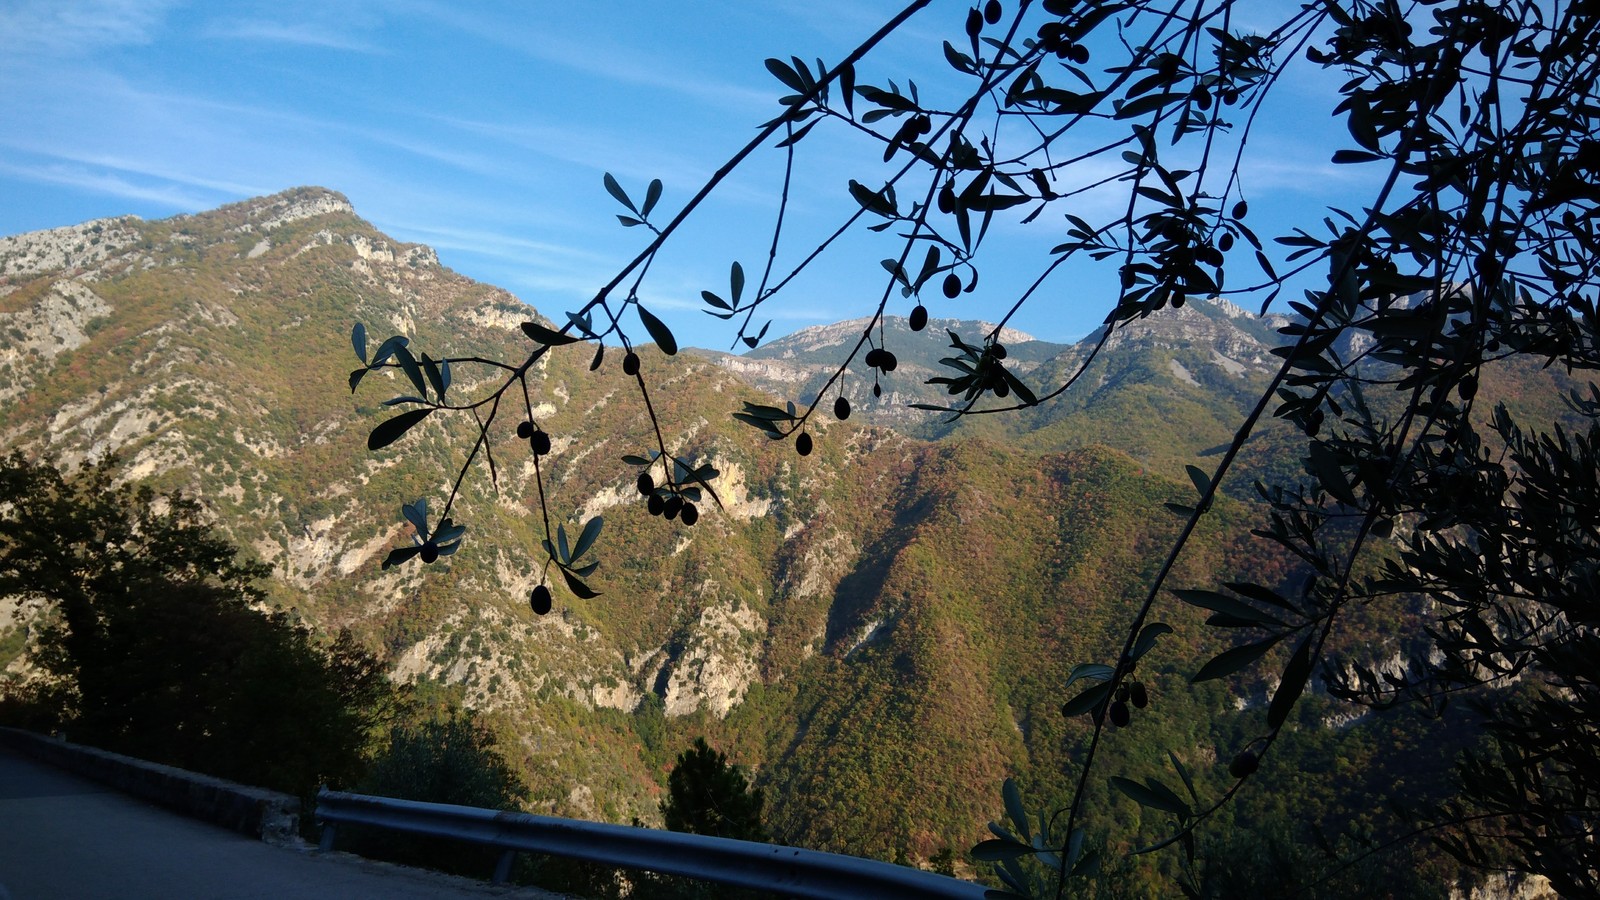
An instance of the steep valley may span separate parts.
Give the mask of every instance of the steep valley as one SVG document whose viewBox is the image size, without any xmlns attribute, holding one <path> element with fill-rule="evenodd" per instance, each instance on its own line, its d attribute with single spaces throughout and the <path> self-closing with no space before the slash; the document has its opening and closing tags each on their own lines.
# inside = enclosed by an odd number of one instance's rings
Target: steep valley
<svg viewBox="0 0 1600 900">
<path fill-rule="evenodd" d="M 68 465 L 116 451 L 128 477 L 200 497 L 236 544 L 272 566 L 271 599 L 325 632 L 345 626 L 386 657 L 397 679 L 429 678 L 461 686 L 531 785 L 539 812 L 654 823 L 668 761 L 700 734 L 755 771 L 779 841 L 912 860 L 971 845 L 1000 810 L 999 783 L 1013 775 L 1041 800 L 1066 796 L 1081 725 L 1061 718 L 1062 687 L 1073 664 L 1114 657 L 1128 619 L 1179 526 L 1161 504 L 1191 500 L 1181 465 L 1229 436 L 1243 399 L 1263 383 L 1272 325 L 1232 309 L 1192 305 L 1108 345 L 1084 393 L 1008 421 L 992 415 L 949 428 L 897 414 L 811 422 L 818 449 L 804 458 L 730 418 L 742 400 L 772 404 L 772 390 L 816 390 L 781 357 L 642 354 L 668 450 L 715 464 L 719 499 L 693 528 L 647 515 L 623 455 L 647 450 L 652 423 L 614 353 L 593 373 L 587 346 L 560 347 L 540 361 L 532 405 L 554 446 L 543 462 L 551 516 L 570 527 L 603 515 L 595 599 L 556 589 L 556 610 L 542 617 L 528 609 L 544 539 L 528 450 L 504 415 L 489 434 L 496 467 L 473 466 L 452 515 L 469 529 L 460 553 L 429 566 L 379 567 L 388 550 L 410 540 L 399 506 L 422 497 L 441 506 L 478 429 L 469 414 L 433 416 L 393 446 L 370 454 L 364 444 L 390 395 L 406 393 L 392 369 L 372 375 L 352 396 L 350 326 L 360 320 L 376 338 L 401 333 L 434 356 L 520 360 L 530 347 L 518 325 L 535 314 L 514 296 L 446 270 L 427 246 L 402 244 L 374 230 L 335 192 L 308 188 L 157 222 L 124 217 L 0 240 L 0 445 Z M 1220 685 L 1189 689 L 1185 677 L 1211 642 L 1193 611 L 1180 607 L 1147 668 L 1161 714 L 1116 736 L 1133 757 L 1169 738 L 1199 771 L 1216 762 L 1206 721 L 1237 703 Z M 1251 508 L 1226 500 L 1179 561 L 1174 584 L 1208 586 L 1240 574 L 1286 577 L 1289 567 L 1248 535 Z M 1059 376 L 1084 349 L 1044 346 L 1026 371 Z M 10 673 L 24 672 L 23 617 L 0 625 Z M 462 398 L 486 388 L 493 370 L 458 363 L 453 390 Z M 887 399 L 920 396 L 922 377 L 908 370 Z"/>
</svg>

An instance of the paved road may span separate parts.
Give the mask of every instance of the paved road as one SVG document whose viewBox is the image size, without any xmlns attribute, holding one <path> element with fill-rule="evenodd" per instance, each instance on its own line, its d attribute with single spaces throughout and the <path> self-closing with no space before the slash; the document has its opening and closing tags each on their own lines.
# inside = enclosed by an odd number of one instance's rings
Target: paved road
<svg viewBox="0 0 1600 900">
<path fill-rule="evenodd" d="M 258 898 L 327 898 L 424 900 L 556 898 L 547 892 L 501 887 L 363 860 L 350 855 L 268 845 L 211 825 L 191 820 L 32 760 L 0 746 L 0 898 L 8 900 L 254 900 Z"/>
</svg>

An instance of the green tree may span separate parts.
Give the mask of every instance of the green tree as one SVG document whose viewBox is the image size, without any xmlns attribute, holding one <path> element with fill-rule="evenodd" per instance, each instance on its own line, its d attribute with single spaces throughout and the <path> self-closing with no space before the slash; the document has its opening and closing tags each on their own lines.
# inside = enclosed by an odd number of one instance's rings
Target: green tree
<svg viewBox="0 0 1600 900">
<path fill-rule="evenodd" d="M 430 709 L 413 709 L 391 728 L 353 790 L 373 795 L 501 810 L 518 810 L 528 797 L 521 779 L 495 748 L 492 734 L 472 713 L 451 703 Z M 455 845 L 429 838 L 397 834 L 384 830 L 352 829 L 346 847 L 363 855 L 480 877 L 492 871 L 499 852 L 491 848 Z"/>
<path fill-rule="evenodd" d="M 722 752 L 714 750 L 701 737 L 679 755 L 668 778 L 667 796 L 660 804 L 665 827 L 673 831 L 761 842 L 768 839 L 761 820 L 763 797 L 760 789 L 752 789 L 740 767 L 730 765 Z"/>
<path fill-rule="evenodd" d="M 370 357 L 359 325 L 352 388 L 371 370 L 399 368 L 416 389 L 368 440 L 383 448 L 434 412 L 472 408 L 481 430 L 460 474 L 475 462 L 499 416 L 516 417 L 536 463 L 550 443 L 528 400 L 527 374 L 551 348 L 580 341 L 620 343 L 644 410 L 655 419 L 632 318 L 666 355 L 677 352 L 673 334 L 641 301 L 651 261 L 705 197 L 750 156 L 765 149 L 786 164 L 768 263 L 755 279 L 734 261 L 726 284 L 704 292 L 707 313 L 735 322 L 736 341 L 757 345 L 773 298 L 849 233 L 892 236 L 870 324 L 815 397 L 781 407 L 747 403 L 732 415 L 805 456 L 814 448 L 813 416 L 844 415 L 843 377 L 855 359 L 871 368 L 875 392 L 898 366 L 881 323 L 892 302 L 908 304 L 914 329 L 940 304 L 974 290 L 1002 216 L 1049 231 L 1054 242 L 1013 311 L 1094 264 L 1115 265 L 1118 278 L 1095 352 L 1057 383 L 1029 384 L 1016 374 L 998 334 L 952 335 L 939 413 L 958 418 L 1027 409 L 1068 391 L 1118 330 L 1163 309 L 1218 295 L 1267 309 L 1285 289 L 1294 292 L 1273 378 L 1216 456 L 1189 466 L 1195 500 L 1173 508 L 1184 524 L 1112 658 L 1082 663 L 1066 686 L 1064 714 L 1087 717 L 1090 739 L 1045 850 L 1006 832 L 981 851 L 991 858 L 1039 855 L 1065 880 L 1093 869 L 1085 852 L 1087 786 L 1107 774 L 1101 737 L 1145 706 L 1139 662 L 1169 629 L 1158 616 L 1171 597 L 1206 611 L 1211 626 L 1239 635 L 1234 648 L 1195 666 L 1195 681 L 1229 676 L 1265 658 L 1276 668 L 1276 686 L 1253 732 L 1223 753 L 1229 776 L 1210 794 L 1176 760 L 1168 776 L 1111 780 L 1118 792 L 1169 824 L 1187 892 L 1198 893 L 1195 829 L 1222 811 L 1279 739 L 1319 670 L 1333 696 L 1367 707 L 1414 701 L 1436 709 L 1454 695 L 1479 700 L 1496 750 L 1465 763 L 1456 801 L 1418 815 L 1418 828 L 1468 864 L 1543 875 L 1573 894 L 1600 890 L 1600 807 L 1588 772 L 1600 771 L 1595 648 L 1600 389 L 1587 381 L 1600 365 L 1597 331 L 1600 9 L 1590 2 L 1325 0 L 1291 8 L 1226 0 L 986 0 L 952 23 L 939 79 L 862 71 L 873 49 L 930 5 L 916 0 L 840 63 L 767 60 L 784 91 L 778 114 L 674 214 L 660 215 L 661 181 L 636 196 L 605 176 L 623 225 L 651 235 L 637 256 L 558 328 L 528 322 L 529 352 L 473 396 L 446 401 L 449 367 L 391 337 Z M 1306 110 L 1267 102 L 1305 69 L 1348 134 L 1327 158 L 1371 173 L 1368 193 L 1262 240 L 1246 197 L 1261 121 Z M 1265 508 L 1258 532 L 1298 557 L 1303 569 L 1283 584 L 1169 585 L 1173 564 L 1236 470 L 1247 441 L 1272 428 L 1290 434 L 1303 471 L 1258 489 Z M 847 190 L 854 207 L 822 245 L 791 248 L 782 241 L 794 161 L 824 129 L 857 136 L 870 146 Z M 718 473 L 698 460 L 674 456 L 657 427 L 655 446 L 628 456 L 648 511 L 693 525 Z M 1372 608 L 1403 612 L 1417 622 L 1400 669 L 1331 655 L 1336 637 Z M 591 597 L 598 519 L 574 542 L 545 513 L 547 562 L 578 597 Z M 419 538 L 390 562 L 454 553 L 463 533 L 449 518 L 452 494 L 435 529 L 408 504 Z M 1537 397 L 1481 401 L 1479 389 L 1530 363 L 1562 370 Z M 541 614 L 553 600 L 543 584 L 530 599 Z"/>
<path fill-rule="evenodd" d="M 345 632 L 325 647 L 285 612 L 264 610 L 258 583 L 266 568 L 238 559 L 235 549 L 211 529 L 199 504 L 176 494 L 161 495 L 116 481 L 117 461 L 109 458 L 67 476 L 51 465 L 31 462 L 15 451 L 0 466 L 0 594 L 45 601 L 50 616 L 38 639 L 34 660 L 43 672 L 43 685 L 21 686 L 23 697 L 59 705 L 29 712 L 32 721 L 65 728 L 78 740 L 148 759 L 305 796 L 322 783 L 347 784 L 361 772 L 369 743 L 392 709 L 392 693 L 380 664 Z"/>
</svg>

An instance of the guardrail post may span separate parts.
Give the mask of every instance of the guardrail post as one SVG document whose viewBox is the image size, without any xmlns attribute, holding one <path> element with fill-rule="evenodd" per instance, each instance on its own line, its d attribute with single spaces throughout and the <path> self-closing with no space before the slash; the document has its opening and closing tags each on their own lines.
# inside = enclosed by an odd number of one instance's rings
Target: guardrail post
<svg viewBox="0 0 1600 900">
<path fill-rule="evenodd" d="M 326 852 L 333 850 L 336 830 L 336 826 L 330 822 L 324 822 L 322 826 L 322 831 L 319 844 L 319 850 Z"/>
<path fill-rule="evenodd" d="M 506 848 L 500 856 L 492 879 L 494 884 L 505 884 L 510 880 L 513 866 L 518 851 Z"/>
</svg>

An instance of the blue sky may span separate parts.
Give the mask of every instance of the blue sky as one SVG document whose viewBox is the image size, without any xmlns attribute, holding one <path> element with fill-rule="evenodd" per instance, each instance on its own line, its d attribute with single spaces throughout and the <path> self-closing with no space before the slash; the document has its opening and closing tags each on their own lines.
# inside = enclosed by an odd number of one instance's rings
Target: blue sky
<svg viewBox="0 0 1600 900">
<path fill-rule="evenodd" d="M 776 110 L 781 87 L 762 66 L 769 55 L 837 61 L 901 6 L 884 0 L 762 0 L 758 2 L 453 2 L 449 0 L 272 0 L 5 0 L 0 12 L 0 235 L 128 213 L 156 219 L 311 183 L 342 191 L 363 216 L 396 239 L 432 244 L 446 264 L 468 276 L 505 287 L 550 316 L 581 304 L 643 244 L 644 232 L 619 228 L 601 176 L 609 170 L 637 196 L 652 177 L 667 185 L 659 210 L 669 215 Z M 725 288 L 729 261 L 738 258 L 753 275 L 765 258 L 781 179 L 780 154 L 760 154 L 708 202 L 656 263 L 642 295 L 687 344 L 727 348 L 734 334 L 699 310 L 699 290 Z M 1252 139 L 1258 153 L 1246 178 L 1267 233 L 1293 216 L 1347 197 L 1364 175 L 1326 163 L 1339 133 L 1320 112 Z M 773 335 L 869 312 L 884 288 L 878 260 L 896 249 L 867 235 L 796 284 L 770 312 Z M 846 181 L 882 178 L 873 148 L 819 131 L 802 145 L 787 253 L 799 254 L 808 235 L 822 235 L 850 209 Z M 995 317 L 1061 238 L 1058 219 L 1028 227 L 997 221 L 981 291 L 954 302 L 928 302 L 935 316 Z M 913 76 L 929 91 L 942 84 L 941 39 L 960 35 L 966 4 L 937 2 L 860 70 L 863 84 Z M 1032 304 L 1013 324 L 1044 338 L 1069 341 L 1096 326 L 1113 300 L 1114 271 L 1074 274 Z M 1284 110 L 1326 86 L 1313 79 L 1285 84 Z"/>
</svg>

